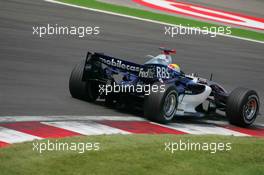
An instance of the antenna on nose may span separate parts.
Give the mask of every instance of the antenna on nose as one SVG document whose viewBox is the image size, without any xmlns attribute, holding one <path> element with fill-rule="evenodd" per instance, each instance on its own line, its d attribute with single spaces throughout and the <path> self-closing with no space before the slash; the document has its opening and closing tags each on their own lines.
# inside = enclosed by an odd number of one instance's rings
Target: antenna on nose
<svg viewBox="0 0 264 175">
<path fill-rule="evenodd" d="M 163 47 L 158 48 L 164 53 L 162 54 L 168 55 L 172 54 L 176 54 L 176 50 L 174 49 L 167 48 Z"/>
</svg>

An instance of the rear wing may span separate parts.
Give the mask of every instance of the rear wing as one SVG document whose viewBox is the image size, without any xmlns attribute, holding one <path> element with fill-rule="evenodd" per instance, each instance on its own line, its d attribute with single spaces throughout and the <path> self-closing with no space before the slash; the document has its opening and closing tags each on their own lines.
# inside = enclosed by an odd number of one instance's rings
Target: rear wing
<svg viewBox="0 0 264 175">
<path fill-rule="evenodd" d="M 128 72 L 132 73 L 137 75 L 140 71 L 140 69 L 142 66 L 142 65 L 127 61 L 126 61 L 122 59 L 117 58 L 105 55 L 101 53 L 95 53 L 92 55 L 92 59 L 99 61 L 101 63 L 113 68 L 115 68 L 121 71 Z"/>
<path fill-rule="evenodd" d="M 129 73 L 134 75 L 143 80 L 152 80 L 154 81 L 158 79 L 167 79 L 171 78 L 170 75 L 169 71 L 167 66 L 158 64 L 146 64 L 142 65 L 138 64 L 132 62 L 106 55 L 102 53 L 96 53 L 98 52 L 92 53 L 88 52 L 87 54 L 85 68 L 84 66 L 84 71 L 83 80 L 90 79 L 88 78 L 98 79 L 102 79 L 106 78 L 107 79 L 104 72 L 103 73 L 102 65 L 109 67 L 119 72 Z M 92 75 L 91 73 L 87 72 L 92 72 Z"/>
</svg>

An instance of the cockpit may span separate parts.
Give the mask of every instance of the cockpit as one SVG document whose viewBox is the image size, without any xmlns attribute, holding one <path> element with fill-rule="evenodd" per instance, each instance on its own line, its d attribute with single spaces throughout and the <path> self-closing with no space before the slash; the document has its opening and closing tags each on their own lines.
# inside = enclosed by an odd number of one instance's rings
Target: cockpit
<svg viewBox="0 0 264 175">
<path fill-rule="evenodd" d="M 170 55 L 160 54 L 160 55 L 153 57 L 155 56 L 148 56 L 146 57 L 151 58 L 150 60 L 145 63 L 146 64 L 159 64 L 167 66 L 172 63 L 172 59 Z"/>
</svg>

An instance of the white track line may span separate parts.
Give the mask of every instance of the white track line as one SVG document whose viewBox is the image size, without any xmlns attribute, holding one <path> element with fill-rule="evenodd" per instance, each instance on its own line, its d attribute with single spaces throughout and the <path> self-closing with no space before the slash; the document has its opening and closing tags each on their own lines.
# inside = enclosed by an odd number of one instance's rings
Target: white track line
<svg viewBox="0 0 264 175">
<path fill-rule="evenodd" d="M 101 124 L 91 121 L 82 121 L 84 122 L 77 121 L 79 122 L 72 121 L 68 121 L 66 122 L 41 122 L 44 124 L 72 131 L 85 135 L 94 135 L 113 134 L 129 134 L 131 133 L 122 130 Z"/>
<path fill-rule="evenodd" d="M 2 141 L 8 143 L 16 143 L 20 142 L 31 141 L 37 139 L 42 139 L 42 138 L 28 134 L 14 130 L 2 127 L 0 127 L 0 141 Z"/>
<path fill-rule="evenodd" d="M 204 124 L 185 124 L 181 123 L 179 124 L 174 123 L 170 123 L 169 126 L 177 130 L 185 132 L 191 134 L 199 134 L 197 135 L 206 134 L 223 135 L 243 136 L 249 136 L 249 135 L 234 131 L 222 127 L 214 126 L 216 125 Z"/>
<path fill-rule="evenodd" d="M 63 5 L 77 8 L 91 11 L 103 13 L 118 16 L 133 19 L 149 22 L 159 24 L 173 26 L 179 26 L 174 24 L 162 22 L 148 19 L 141 18 L 133 16 L 126 15 L 112 12 L 101 10 L 91 8 L 75 5 L 62 2 L 60 2 L 53 0 L 44 0 L 44 1 L 56 4 L 60 4 Z M 264 44 L 264 41 L 260 41 L 252 39 L 230 35 L 223 34 L 219 33 L 216 34 L 222 36 L 226 37 L 238 39 L 252 42 Z M 207 30 L 207 32 L 212 34 L 212 32 L 208 32 Z M 204 30 L 200 30 L 198 31 L 202 31 Z M 184 27 L 183 25 L 182 27 Z M 186 27 L 187 29 L 187 26 Z"/>
<path fill-rule="evenodd" d="M 83 121 L 90 120 L 98 120 L 98 121 L 102 120 L 127 121 L 146 121 L 146 119 L 138 117 L 130 116 L 77 116 L 67 115 L 64 115 L 60 116 L 0 116 L 0 123 L 7 122 L 17 122 L 36 121 L 65 121 L 67 120 L 72 121 L 70 120 L 74 121 L 85 120 Z"/>
</svg>

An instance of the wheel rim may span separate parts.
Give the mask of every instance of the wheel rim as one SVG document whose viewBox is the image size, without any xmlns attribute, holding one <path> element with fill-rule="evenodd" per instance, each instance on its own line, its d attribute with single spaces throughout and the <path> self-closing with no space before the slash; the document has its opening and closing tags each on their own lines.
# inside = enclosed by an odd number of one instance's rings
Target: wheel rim
<svg viewBox="0 0 264 175">
<path fill-rule="evenodd" d="M 165 114 L 165 118 L 168 120 L 170 120 L 173 116 L 176 106 L 176 103 L 177 99 L 175 93 L 171 92 L 166 96 L 164 103 L 163 108 Z"/>
<path fill-rule="evenodd" d="M 254 98 L 250 98 L 252 99 L 249 99 L 247 103 L 244 105 L 243 110 L 243 114 L 246 120 L 252 120 L 254 117 L 257 111 L 258 103 L 257 105 L 257 100 Z"/>
</svg>

